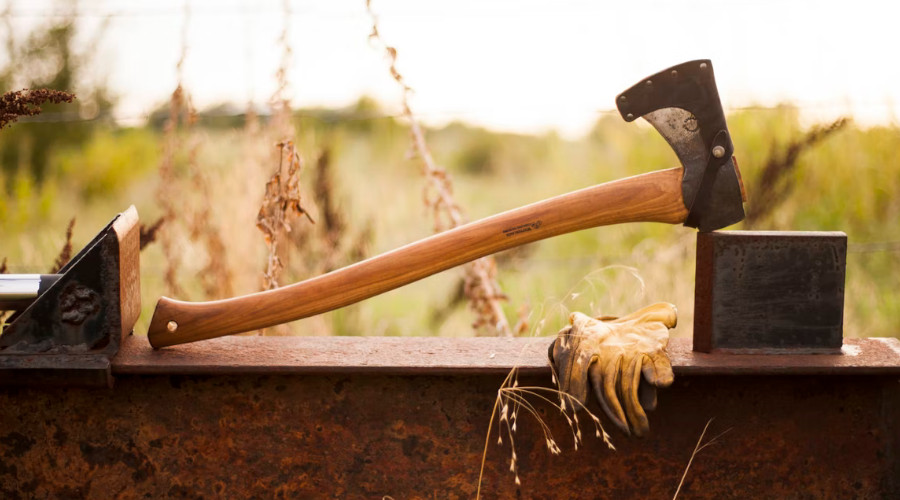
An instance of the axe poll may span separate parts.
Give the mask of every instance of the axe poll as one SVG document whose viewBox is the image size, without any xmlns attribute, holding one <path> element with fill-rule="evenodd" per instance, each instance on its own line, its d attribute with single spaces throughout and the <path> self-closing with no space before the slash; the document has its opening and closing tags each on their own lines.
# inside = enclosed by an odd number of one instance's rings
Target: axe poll
<svg viewBox="0 0 900 500">
<path fill-rule="evenodd" d="M 696 60 L 674 66 L 640 81 L 615 99 L 621 117 L 630 122 L 641 116 L 653 125 L 673 148 L 683 167 L 648 173 L 585 188 L 460 226 L 324 275 L 272 290 L 212 302 L 184 302 L 162 297 L 157 304 L 147 335 L 154 349 L 259 329 L 335 310 L 484 256 L 542 239 L 599 226 L 633 222 L 681 223 L 708 232 L 742 221 L 744 193 L 710 60 Z"/>
</svg>

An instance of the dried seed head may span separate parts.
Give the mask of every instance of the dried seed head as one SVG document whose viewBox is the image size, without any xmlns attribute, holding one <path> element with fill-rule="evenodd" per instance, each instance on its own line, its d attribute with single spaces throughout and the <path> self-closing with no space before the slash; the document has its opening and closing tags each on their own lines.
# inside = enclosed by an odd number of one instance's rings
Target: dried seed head
<svg viewBox="0 0 900 500">
<path fill-rule="evenodd" d="M 10 91 L 0 95 L 0 129 L 16 121 L 21 116 L 34 116 L 41 113 L 40 106 L 48 102 L 53 104 L 70 103 L 75 99 L 75 95 L 67 92 L 47 89 L 37 89 L 31 90 Z"/>
</svg>

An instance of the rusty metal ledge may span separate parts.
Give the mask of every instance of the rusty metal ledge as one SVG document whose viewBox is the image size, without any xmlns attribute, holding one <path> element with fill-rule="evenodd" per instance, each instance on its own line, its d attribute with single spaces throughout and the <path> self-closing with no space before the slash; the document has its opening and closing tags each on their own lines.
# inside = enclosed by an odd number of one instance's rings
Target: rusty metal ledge
<svg viewBox="0 0 900 500">
<path fill-rule="evenodd" d="M 524 374 L 549 374 L 546 358 L 550 337 L 504 339 L 496 338 L 365 337 L 228 337 L 153 351 L 144 336 L 132 336 L 126 339 L 112 365 L 113 374 L 324 374 L 449 375 L 504 374 L 517 365 Z M 669 352 L 676 374 L 693 375 L 900 375 L 900 340 L 892 338 L 869 338 L 865 339 L 844 339 L 843 354 L 711 354 L 692 352 L 691 339 L 671 339 Z"/>
</svg>

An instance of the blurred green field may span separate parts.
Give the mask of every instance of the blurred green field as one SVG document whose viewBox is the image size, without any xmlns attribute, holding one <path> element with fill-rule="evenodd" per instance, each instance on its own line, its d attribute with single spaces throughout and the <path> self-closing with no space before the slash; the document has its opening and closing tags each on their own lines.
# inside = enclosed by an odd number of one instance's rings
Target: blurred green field
<svg viewBox="0 0 900 500">
<path fill-rule="evenodd" d="M 900 263 L 900 160 L 894 151 L 900 144 L 900 127 L 859 128 L 852 123 L 800 154 L 789 179 L 794 189 L 755 229 L 845 231 L 849 237 L 845 314 L 845 336 L 900 336 L 900 289 L 895 271 Z M 505 309 L 512 324 L 521 316 L 528 316 L 528 334 L 554 334 L 572 309 L 601 315 L 623 313 L 656 301 L 674 302 L 681 317 L 675 336 L 690 336 L 692 323 L 695 231 L 661 224 L 631 224 L 589 230 L 544 241 L 498 256 L 500 284 L 509 298 Z M 9 272 L 47 272 L 61 247 L 69 218 L 76 217 L 73 246 L 80 249 L 112 216 L 133 204 L 147 224 L 162 214 L 155 197 L 164 135 L 159 127 L 120 128 L 110 125 L 96 127 L 84 141 L 51 149 L 41 181 L 34 179 L 25 163 L 0 171 L 0 259 L 7 258 Z M 427 131 L 434 158 L 451 173 L 458 199 L 470 221 L 600 182 L 679 165 L 668 144 L 649 126 L 623 123 L 617 116 L 602 115 L 588 135 L 573 141 L 551 133 L 538 136 L 503 134 L 456 123 Z M 355 107 L 343 110 L 303 109 L 293 116 L 298 145 L 306 166 L 301 176 L 305 204 L 316 220 L 321 220 L 312 196 L 315 159 L 324 148 L 329 151 L 336 208 L 346 220 L 348 239 L 371 227 L 368 256 L 386 251 L 431 234 L 433 226 L 422 201 L 422 178 L 418 161 L 405 157 L 410 144 L 406 125 L 364 99 Z M 275 148 L 271 139 L 244 129 L 242 121 L 202 118 L 184 142 L 197 142 L 199 164 L 207 177 L 214 224 L 221 229 L 236 294 L 259 291 L 266 258 L 265 244 L 255 222 L 266 180 L 277 165 L 264 159 Z M 453 303 L 461 275 L 457 268 L 339 311 L 290 324 L 290 333 L 301 335 L 471 336 L 473 317 L 463 303 Z M 785 107 L 734 112 L 728 118 L 745 184 L 752 187 L 768 159 L 804 136 L 813 125 L 802 123 L 798 109 Z M 153 243 L 141 255 L 143 313 L 135 332 L 143 335 L 157 297 L 167 294 L 162 277 L 166 261 L 159 244 Z M 177 241 L 185 299 L 205 299 L 197 278 L 209 258 L 204 245 L 185 236 Z M 197 206 L 196 189 L 182 176 L 183 183 L 163 186 L 188 217 Z M 286 282 L 303 279 L 321 255 L 292 255 Z M 0 150 L 14 147 L 34 127 L 47 124 L 20 123 L 0 132 Z M 175 171 L 184 174 L 188 160 L 179 156 Z M 65 128 L 82 126 L 77 122 L 57 124 Z"/>
</svg>

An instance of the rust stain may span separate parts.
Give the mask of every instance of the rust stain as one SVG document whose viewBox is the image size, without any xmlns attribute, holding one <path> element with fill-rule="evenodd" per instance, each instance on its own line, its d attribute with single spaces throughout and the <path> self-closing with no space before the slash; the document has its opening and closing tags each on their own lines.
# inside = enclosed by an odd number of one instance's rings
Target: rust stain
<svg viewBox="0 0 900 500">
<path fill-rule="evenodd" d="M 380 498 L 387 494 L 396 499 L 473 498 L 493 397 L 503 378 L 492 375 L 466 376 L 280 375 L 168 376 L 119 376 L 115 389 L 3 388 L 0 400 L 0 497 L 7 498 L 211 498 Z M 618 452 L 609 452 L 599 440 L 586 439 L 587 448 L 573 453 L 565 422 L 548 406 L 537 406 L 565 450 L 561 456 L 548 455 L 538 426 L 522 414 L 516 439 L 522 487 L 515 486 L 509 467 L 509 446 L 490 445 L 483 488 L 484 498 L 670 498 L 704 424 L 715 416 L 710 435 L 733 429 L 696 458 L 681 494 L 686 498 L 885 498 L 898 494 L 898 431 L 896 409 L 900 407 L 900 385 L 894 376 L 813 376 L 729 377 L 680 376 L 672 388 L 660 393 L 659 409 L 651 415 L 651 435 L 634 441 L 611 431 Z M 544 376 L 522 384 L 549 384 Z"/>
</svg>

